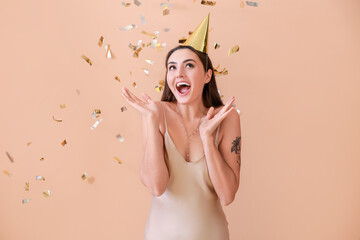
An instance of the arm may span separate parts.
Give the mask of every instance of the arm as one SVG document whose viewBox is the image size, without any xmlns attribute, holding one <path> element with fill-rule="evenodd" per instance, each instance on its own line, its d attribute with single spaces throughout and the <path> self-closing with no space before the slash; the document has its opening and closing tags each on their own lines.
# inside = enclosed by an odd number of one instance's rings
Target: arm
<svg viewBox="0 0 360 240">
<path fill-rule="evenodd" d="M 159 121 L 154 117 L 150 118 L 142 117 L 143 125 L 143 144 L 144 154 L 141 166 L 140 173 L 140 178 L 142 182 L 150 191 L 154 196 L 160 196 L 166 189 L 168 182 L 169 178 L 169 174 L 166 163 L 164 157 L 163 137 L 159 129 Z M 156 102 L 157 105 L 161 103 Z"/>
<path fill-rule="evenodd" d="M 236 110 L 231 110 L 227 117 L 223 121 L 221 125 L 223 133 L 223 137 L 218 149 L 216 148 L 213 135 L 208 136 L 203 139 L 204 150 L 208 167 L 210 177 L 216 192 L 223 206 L 225 206 L 231 203 L 234 199 L 239 186 L 240 170 L 241 157 L 240 152 L 241 141 L 240 118 Z"/>
</svg>

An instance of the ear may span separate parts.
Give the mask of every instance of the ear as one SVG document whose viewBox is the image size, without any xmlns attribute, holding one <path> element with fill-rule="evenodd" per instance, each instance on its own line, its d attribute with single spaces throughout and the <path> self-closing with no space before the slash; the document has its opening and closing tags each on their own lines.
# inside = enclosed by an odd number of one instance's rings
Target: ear
<svg viewBox="0 0 360 240">
<path fill-rule="evenodd" d="M 206 72 L 205 76 L 205 80 L 204 82 L 205 84 L 209 82 L 210 82 L 212 74 L 212 70 L 210 69 Z"/>
</svg>

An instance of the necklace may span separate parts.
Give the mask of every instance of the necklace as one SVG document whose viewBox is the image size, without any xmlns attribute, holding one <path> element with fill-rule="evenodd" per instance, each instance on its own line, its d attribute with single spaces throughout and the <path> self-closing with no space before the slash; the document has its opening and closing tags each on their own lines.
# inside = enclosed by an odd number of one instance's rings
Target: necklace
<svg viewBox="0 0 360 240">
<path fill-rule="evenodd" d="M 199 130 L 199 129 L 201 118 L 200 119 L 197 127 L 190 136 L 189 134 L 188 136 L 188 133 L 186 129 L 184 124 L 182 115 L 179 108 L 178 107 L 177 103 L 176 106 L 180 115 L 181 115 L 181 118 L 182 126 L 186 134 L 187 138 L 187 143 L 186 158 L 185 157 L 186 162 L 190 162 L 189 159 L 189 152 L 190 138 L 194 136 Z"/>
</svg>

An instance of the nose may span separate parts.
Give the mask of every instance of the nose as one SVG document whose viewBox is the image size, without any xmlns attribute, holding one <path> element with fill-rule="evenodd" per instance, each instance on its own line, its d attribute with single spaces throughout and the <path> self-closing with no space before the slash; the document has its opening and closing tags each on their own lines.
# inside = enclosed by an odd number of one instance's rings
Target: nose
<svg viewBox="0 0 360 240">
<path fill-rule="evenodd" d="M 184 70 L 182 66 L 180 66 L 179 68 L 178 66 L 177 77 L 177 78 L 181 78 L 184 77 Z"/>
</svg>

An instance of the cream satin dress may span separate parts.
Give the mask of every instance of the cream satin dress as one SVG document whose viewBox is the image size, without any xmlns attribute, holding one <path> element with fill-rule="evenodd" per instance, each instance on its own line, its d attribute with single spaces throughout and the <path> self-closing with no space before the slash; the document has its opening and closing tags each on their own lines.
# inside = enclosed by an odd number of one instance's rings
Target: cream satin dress
<svg viewBox="0 0 360 240">
<path fill-rule="evenodd" d="M 170 177 L 166 191 L 160 196 L 152 196 L 150 211 L 146 225 L 144 236 L 144 240 L 228 240 L 229 236 L 228 223 L 224 214 L 221 204 L 210 179 L 205 158 L 205 156 L 194 162 L 188 162 L 182 157 L 168 133 L 165 113 L 163 105 L 164 119 L 166 129 L 164 137 L 165 147 L 165 160 L 168 166 Z M 217 130 L 215 140 L 216 146 L 218 147 L 217 141 L 220 124 Z"/>
</svg>

